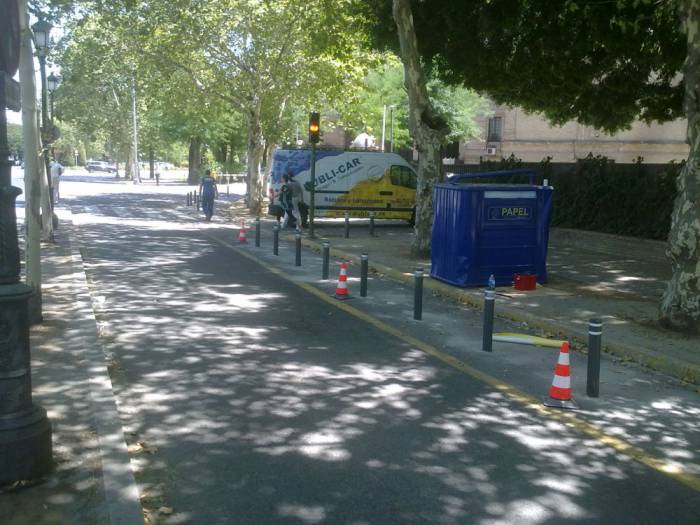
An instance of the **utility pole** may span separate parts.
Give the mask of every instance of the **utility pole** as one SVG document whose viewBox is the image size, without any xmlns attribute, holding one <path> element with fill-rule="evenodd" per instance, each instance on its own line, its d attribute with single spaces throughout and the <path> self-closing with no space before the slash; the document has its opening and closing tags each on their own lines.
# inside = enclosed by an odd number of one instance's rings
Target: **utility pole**
<svg viewBox="0 0 700 525">
<path fill-rule="evenodd" d="M 386 117 L 386 111 L 387 107 L 385 103 L 383 106 L 382 125 L 381 147 L 381 151 L 384 152 L 385 150 L 385 139 Z"/>
</svg>

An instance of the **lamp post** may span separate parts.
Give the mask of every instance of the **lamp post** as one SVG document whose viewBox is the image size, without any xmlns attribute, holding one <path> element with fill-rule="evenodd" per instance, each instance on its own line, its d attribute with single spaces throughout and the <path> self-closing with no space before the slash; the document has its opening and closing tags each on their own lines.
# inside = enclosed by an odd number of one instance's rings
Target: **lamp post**
<svg viewBox="0 0 700 525">
<path fill-rule="evenodd" d="M 60 83 L 60 77 L 55 75 L 56 74 L 52 73 L 47 77 L 47 89 L 49 94 L 50 102 L 50 118 L 51 128 L 53 128 L 54 118 L 54 105 L 53 94 L 56 89 Z"/>
<path fill-rule="evenodd" d="M 17 70 L 19 55 L 19 12 L 16 0 L 5 0 L 2 4 L 5 10 L 0 20 L 0 77 L 0 485 L 22 480 L 40 477 L 51 469 L 52 459 L 51 426 L 44 409 L 32 402 L 29 341 L 28 301 L 33 289 L 20 281 L 20 266 L 15 207 L 15 199 L 22 191 L 11 186 L 11 167 L 7 137 L 6 108 L 19 110 L 19 85 L 11 78 Z"/>
<path fill-rule="evenodd" d="M 53 215 L 53 192 L 51 187 L 50 166 L 49 154 L 47 145 L 51 141 L 49 130 L 47 102 L 47 92 L 46 59 L 48 54 L 50 43 L 50 33 L 53 26 L 43 19 L 39 19 L 32 27 L 35 45 L 40 66 L 41 84 L 41 130 L 43 154 L 50 200 L 51 212 Z"/>
<path fill-rule="evenodd" d="M 394 110 L 396 106 L 396 105 L 393 104 L 389 106 L 390 108 L 390 152 L 394 152 Z"/>
<path fill-rule="evenodd" d="M 50 105 L 50 133 L 52 142 L 51 149 L 51 157 L 56 161 L 53 143 L 58 137 L 56 128 L 54 125 L 54 92 L 57 88 L 60 82 L 60 78 L 53 73 L 51 73 L 47 79 L 47 87 L 49 95 Z M 54 204 L 53 200 L 54 196 L 52 191 L 51 196 L 52 210 Z M 48 177 L 50 181 L 51 179 L 50 173 Z"/>
</svg>

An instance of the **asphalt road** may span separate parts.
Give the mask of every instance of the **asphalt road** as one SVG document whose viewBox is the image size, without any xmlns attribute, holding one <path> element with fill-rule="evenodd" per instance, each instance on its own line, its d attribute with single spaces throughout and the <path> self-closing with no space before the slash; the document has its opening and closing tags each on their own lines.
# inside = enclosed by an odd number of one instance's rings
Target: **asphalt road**
<svg viewBox="0 0 700 525">
<path fill-rule="evenodd" d="M 110 357 L 112 374 L 143 501 L 154 522 L 206 524 L 290 524 L 533 523 L 696 523 L 700 510 L 698 492 L 623 455 L 612 453 L 604 444 L 518 404 L 490 386 L 470 378 L 358 318 L 337 309 L 217 241 L 231 235 L 219 225 L 179 220 L 169 213 L 181 198 L 170 195 L 113 192 L 71 199 L 104 347 Z"/>
</svg>

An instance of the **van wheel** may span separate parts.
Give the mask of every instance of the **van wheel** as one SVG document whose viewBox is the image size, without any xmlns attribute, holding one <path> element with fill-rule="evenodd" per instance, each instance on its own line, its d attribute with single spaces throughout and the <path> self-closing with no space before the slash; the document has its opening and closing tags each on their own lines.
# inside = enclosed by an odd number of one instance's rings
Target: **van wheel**
<svg viewBox="0 0 700 525">
<path fill-rule="evenodd" d="M 413 227 L 414 225 L 415 227 L 416 215 L 416 208 L 414 207 L 412 211 L 412 213 L 411 217 L 408 221 L 408 224 Z"/>
</svg>

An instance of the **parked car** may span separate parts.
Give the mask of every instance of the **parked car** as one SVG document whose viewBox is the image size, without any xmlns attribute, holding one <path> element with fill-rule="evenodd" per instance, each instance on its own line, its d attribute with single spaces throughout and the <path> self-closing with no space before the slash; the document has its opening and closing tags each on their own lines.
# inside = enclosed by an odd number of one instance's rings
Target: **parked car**
<svg viewBox="0 0 700 525">
<path fill-rule="evenodd" d="M 99 171 L 103 172 L 112 173 L 116 173 L 117 171 L 116 166 L 107 162 L 103 161 L 88 161 L 85 166 L 87 171 L 90 173 Z"/>
</svg>

